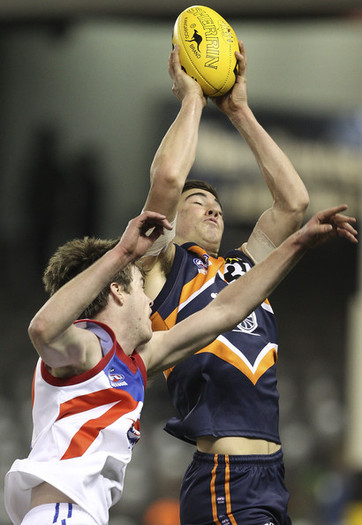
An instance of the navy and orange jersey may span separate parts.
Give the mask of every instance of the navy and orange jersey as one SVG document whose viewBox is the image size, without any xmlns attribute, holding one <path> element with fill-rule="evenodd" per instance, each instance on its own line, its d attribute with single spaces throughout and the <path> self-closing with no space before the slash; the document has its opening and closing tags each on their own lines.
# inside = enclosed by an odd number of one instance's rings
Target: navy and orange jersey
<svg viewBox="0 0 362 525">
<path fill-rule="evenodd" d="M 196 438 L 203 435 L 211 435 L 215 437 L 240 436 L 267 440 L 280 443 L 279 430 L 279 395 L 277 389 L 276 368 L 278 331 L 273 311 L 267 298 L 258 308 L 232 330 L 219 336 L 216 340 L 183 362 L 165 372 L 169 393 L 178 416 L 167 421 L 165 430 L 171 434 L 190 443 L 195 443 Z M 176 247 L 175 259 L 170 273 L 164 286 L 154 302 L 152 318 L 153 330 L 166 330 L 207 305 L 226 286 L 251 269 L 253 262 L 241 250 L 234 250 L 227 253 L 226 257 L 213 258 L 193 242 Z"/>
</svg>

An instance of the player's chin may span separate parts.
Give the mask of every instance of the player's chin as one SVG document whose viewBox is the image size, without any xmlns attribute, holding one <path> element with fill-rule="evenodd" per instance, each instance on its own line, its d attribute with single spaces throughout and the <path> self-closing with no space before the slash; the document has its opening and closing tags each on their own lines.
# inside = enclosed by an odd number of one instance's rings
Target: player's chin
<svg viewBox="0 0 362 525">
<path fill-rule="evenodd" d="M 205 224 L 205 229 L 206 235 L 210 236 L 213 238 L 219 239 L 221 242 L 222 232 L 223 234 L 223 229 L 220 225 L 220 224 L 210 221 L 206 221 Z"/>
<path fill-rule="evenodd" d="M 152 329 L 150 328 L 149 330 L 145 330 L 142 335 L 142 341 L 139 346 L 145 345 L 146 344 L 151 340 L 152 336 Z"/>
<path fill-rule="evenodd" d="M 144 327 L 142 334 L 143 344 L 149 342 L 152 336 L 152 325 L 151 320 L 149 317 L 146 322 L 145 320 Z"/>
<path fill-rule="evenodd" d="M 209 219 L 205 221 L 206 225 L 211 226 L 209 227 L 213 227 L 218 230 L 220 229 L 220 226 L 218 222 L 211 220 L 210 221 Z"/>
<path fill-rule="evenodd" d="M 221 243 L 221 237 L 220 232 L 213 231 L 215 232 L 205 232 L 202 245 L 209 251 L 215 253 L 219 252 L 219 248 Z"/>
</svg>

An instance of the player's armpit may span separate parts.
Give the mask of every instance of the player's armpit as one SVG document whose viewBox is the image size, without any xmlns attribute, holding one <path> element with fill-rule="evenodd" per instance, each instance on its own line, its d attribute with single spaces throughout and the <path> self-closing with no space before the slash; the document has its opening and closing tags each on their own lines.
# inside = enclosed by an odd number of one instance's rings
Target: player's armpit
<svg viewBox="0 0 362 525">
<path fill-rule="evenodd" d="M 169 245 L 173 240 L 175 236 L 175 230 L 176 218 L 171 222 L 172 230 L 168 230 L 164 229 L 164 233 L 158 238 L 146 252 L 143 257 L 147 257 L 151 256 L 155 257 L 166 251 L 166 250 Z"/>
</svg>

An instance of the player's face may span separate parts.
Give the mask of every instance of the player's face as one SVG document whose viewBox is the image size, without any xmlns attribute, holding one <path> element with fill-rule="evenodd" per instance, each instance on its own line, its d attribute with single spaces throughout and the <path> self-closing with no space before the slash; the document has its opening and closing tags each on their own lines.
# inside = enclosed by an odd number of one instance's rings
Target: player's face
<svg viewBox="0 0 362 525">
<path fill-rule="evenodd" d="M 135 331 L 137 340 L 137 346 L 148 342 L 152 336 L 152 330 L 150 318 L 153 301 L 144 293 L 144 279 L 140 271 L 137 267 L 134 267 L 134 274 L 132 284 L 132 290 L 130 294 L 127 294 L 127 310 L 128 318 L 133 320 L 129 325 L 130 331 L 132 326 Z"/>
<path fill-rule="evenodd" d="M 184 192 L 181 197 L 178 209 L 176 228 L 176 237 L 175 241 L 179 244 L 187 242 L 194 242 L 198 244 L 206 250 L 212 255 L 217 255 L 218 253 L 224 228 L 223 216 L 220 204 L 212 194 L 202 189 L 194 188 Z"/>
</svg>

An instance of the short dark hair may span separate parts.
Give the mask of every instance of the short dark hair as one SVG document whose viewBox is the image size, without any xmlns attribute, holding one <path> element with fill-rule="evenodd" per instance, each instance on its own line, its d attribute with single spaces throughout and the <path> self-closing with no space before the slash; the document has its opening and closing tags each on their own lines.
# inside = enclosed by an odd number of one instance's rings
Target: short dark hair
<svg viewBox="0 0 362 525">
<path fill-rule="evenodd" d="M 221 203 L 219 197 L 215 188 L 210 184 L 208 182 L 196 179 L 187 179 L 183 187 L 182 192 L 183 193 L 188 190 L 194 189 L 202 189 L 212 194 L 220 205 L 221 207 Z"/>
<path fill-rule="evenodd" d="M 90 266 L 118 243 L 120 239 L 110 240 L 105 240 L 93 237 L 85 237 L 82 239 L 74 239 L 59 247 L 50 259 L 43 276 L 43 281 L 46 292 L 52 295 L 70 280 Z M 129 264 L 114 276 L 107 286 L 102 290 L 94 300 L 82 313 L 78 318 L 92 318 L 102 310 L 107 305 L 109 292 L 109 285 L 114 281 L 120 284 L 125 292 L 130 293 L 132 289 L 132 270 L 133 264 Z"/>
</svg>

